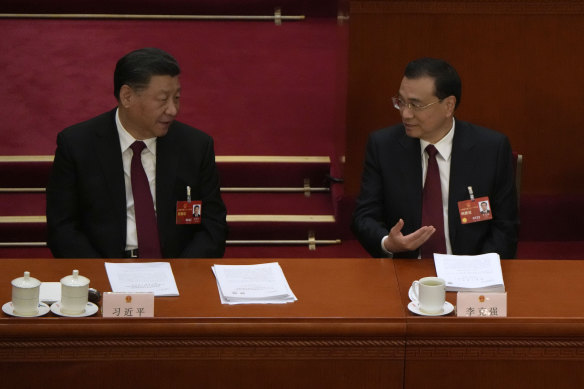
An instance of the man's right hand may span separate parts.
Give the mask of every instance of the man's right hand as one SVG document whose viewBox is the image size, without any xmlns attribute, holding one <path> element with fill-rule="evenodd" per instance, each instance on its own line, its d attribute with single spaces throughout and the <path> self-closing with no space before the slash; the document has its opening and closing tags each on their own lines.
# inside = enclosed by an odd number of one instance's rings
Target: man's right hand
<svg viewBox="0 0 584 389">
<path fill-rule="evenodd" d="M 436 230 L 434 226 L 423 226 L 410 234 L 404 236 L 401 231 L 404 225 L 403 219 L 400 219 L 391 229 L 386 239 L 384 239 L 384 246 L 386 250 L 393 253 L 400 252 L 417 250 L 422 245 L 423 245 Z"/>
</svg>

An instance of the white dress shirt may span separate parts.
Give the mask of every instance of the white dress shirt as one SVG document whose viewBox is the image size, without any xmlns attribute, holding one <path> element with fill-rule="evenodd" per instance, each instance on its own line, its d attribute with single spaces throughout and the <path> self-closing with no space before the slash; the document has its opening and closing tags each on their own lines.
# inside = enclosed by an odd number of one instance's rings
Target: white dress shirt
<svg viewBox="0 0 584 389">
<path fill-rule="evenodd" d="M 448 212 L 449 186 L 449 181 L 453 140 L 455 128 L 455 121 L 453 118 L 452 126 L 448 133 L 438 142 L 434 145 L 438 151 L 436 158 L 439 170 L 441 186 L 443 208 L 444 230 L 446 244 L 447 254 L 452 254 L 452 250 L 449 235 Z M 427 172 L 428 161 L 429 155 L 425 152 L 425 148 L 431 143 L 421 139 L 420 138 L 422 170 L 422 185 L 425 185 L 425 180 Z M 388 254 L 392 254 L 385 249 L 384 243 L 387 236 L 382 238 L 381 244 L 382 250 Z"/>
<path fill-rule="evenodd" d="M 121 146 L 125 184 L 126 202 L 127 225 L 126 240 L 126 250 L 130 250 L 138 248 L 138 244 L 134 204 L 131 180 L 131 163 L 133 152 L 130 147 L 136 140 L 123 126 L 119 118 L 119 113 L 116 109 L 116 124 Z M 155 209 L 156 209 L 156 185 L 155 181 L 156 175 L 156 137 L 143 140 L 147 147 L 142 151 L 141 158 L 144 169 L 148 179 Z"/>
</svg>

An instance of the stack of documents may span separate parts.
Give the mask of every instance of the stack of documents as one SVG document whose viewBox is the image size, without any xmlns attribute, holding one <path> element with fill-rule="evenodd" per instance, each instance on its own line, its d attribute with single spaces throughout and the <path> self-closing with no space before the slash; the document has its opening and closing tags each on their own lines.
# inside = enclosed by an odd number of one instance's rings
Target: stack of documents
<svg viewBox="0 0 584 389">
<path fill-rule="evenodd" d="M 460 256 L 454 255 L 434 254 L 434 259 L 437 276 L 445 280 L 446 287 L 446 291 L 477 292 L 505 292 L 505 288 L 501 269 L 500 256 L 496 253 L 490 253 L 476 256 Z"/>
<path fill-rule="evenodd" d="M 247 265 L 217 265 L 211 266 L 217 282 L 220 297 L 222 304 L 277 304 L 293 302 L 297 300 L 290 288 L 279 264 L 277 263 L 265 263 L 267 264 Z"/>
</svg>

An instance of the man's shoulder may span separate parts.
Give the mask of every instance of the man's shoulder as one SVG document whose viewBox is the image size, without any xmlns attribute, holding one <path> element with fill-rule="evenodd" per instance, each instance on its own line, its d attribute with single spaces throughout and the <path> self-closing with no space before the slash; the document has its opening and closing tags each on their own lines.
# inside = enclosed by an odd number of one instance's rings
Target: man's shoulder
<svg viewBox="0 0 584 389">
<path fill-rule="evenodd" d="M 385 141 L 389 141 L 402 138 L 406 136 L 404 127 L 402 123 L 398 124 L 376 130 L 370 134 L 370 138 L 374 141 L 378 142 Z"/>
<path fill-rule="evenodd" d="M 396 124 L 376 130 L 372 133 L 372 135 L 379 136 L 401 136 L 406 133 L 405 132 L 404 124 L 400 123 Z"/>
<path fill-rule="evenodd" d="M 412 152 L 419 152 L 419 148 L 420 142 L 418 138 L 411 137 L 406 134 L 404 125 L 400 123 L 395 125 L 383 128 L 375 131 L 370 134 L 368 144 L 368 151 L 377 150 L 378 153 L 382 153 L 386 155 L 393 154 L 397 157 L 399 155 L 403 156 L 401 152 L 411 153 Z"/>
<path fill-rule="evenodd" d="M 500 140 L 507 139 L 506 135 L 498 131 L 485 127 L 468 122 L 463 121 L 456 119 L 455 136 L 457 132 L 465 136 L 470 136 L 475 139 L 484 140 Z"/>
<path fill-rule="evenodd" d="M 110 111 L 106 112 L 92 118 L 72 125 L 64 129 L 61 133 L 62 133 L 68 136 L 83 135 L 88 131 L 96 129 L 105 128 L 108 126 L 115 126 L 115 109 Z"/>
</svg>

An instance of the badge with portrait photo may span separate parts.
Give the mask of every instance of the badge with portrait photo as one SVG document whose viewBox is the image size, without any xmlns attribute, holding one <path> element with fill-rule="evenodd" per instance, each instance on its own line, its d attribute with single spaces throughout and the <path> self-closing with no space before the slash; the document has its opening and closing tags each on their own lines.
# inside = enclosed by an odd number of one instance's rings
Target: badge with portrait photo
<svg viewBox="0 0 584 389">
<path fill-rule="evenodd" d="M 490 206 L 489 198 L 487 196 L 479 198 L 472 200 L 467 200 L 458 202 L 458 206 L 461 220 L 462 224 L 466 224 L 484 221 L 492 219 L 492 212 Z"/>
<path fill-rule="evenodd" d="M 202 206 L 202 201 L 177 201 L 176 220 L 176 224 L 201 224 Z"/>
</svg>

